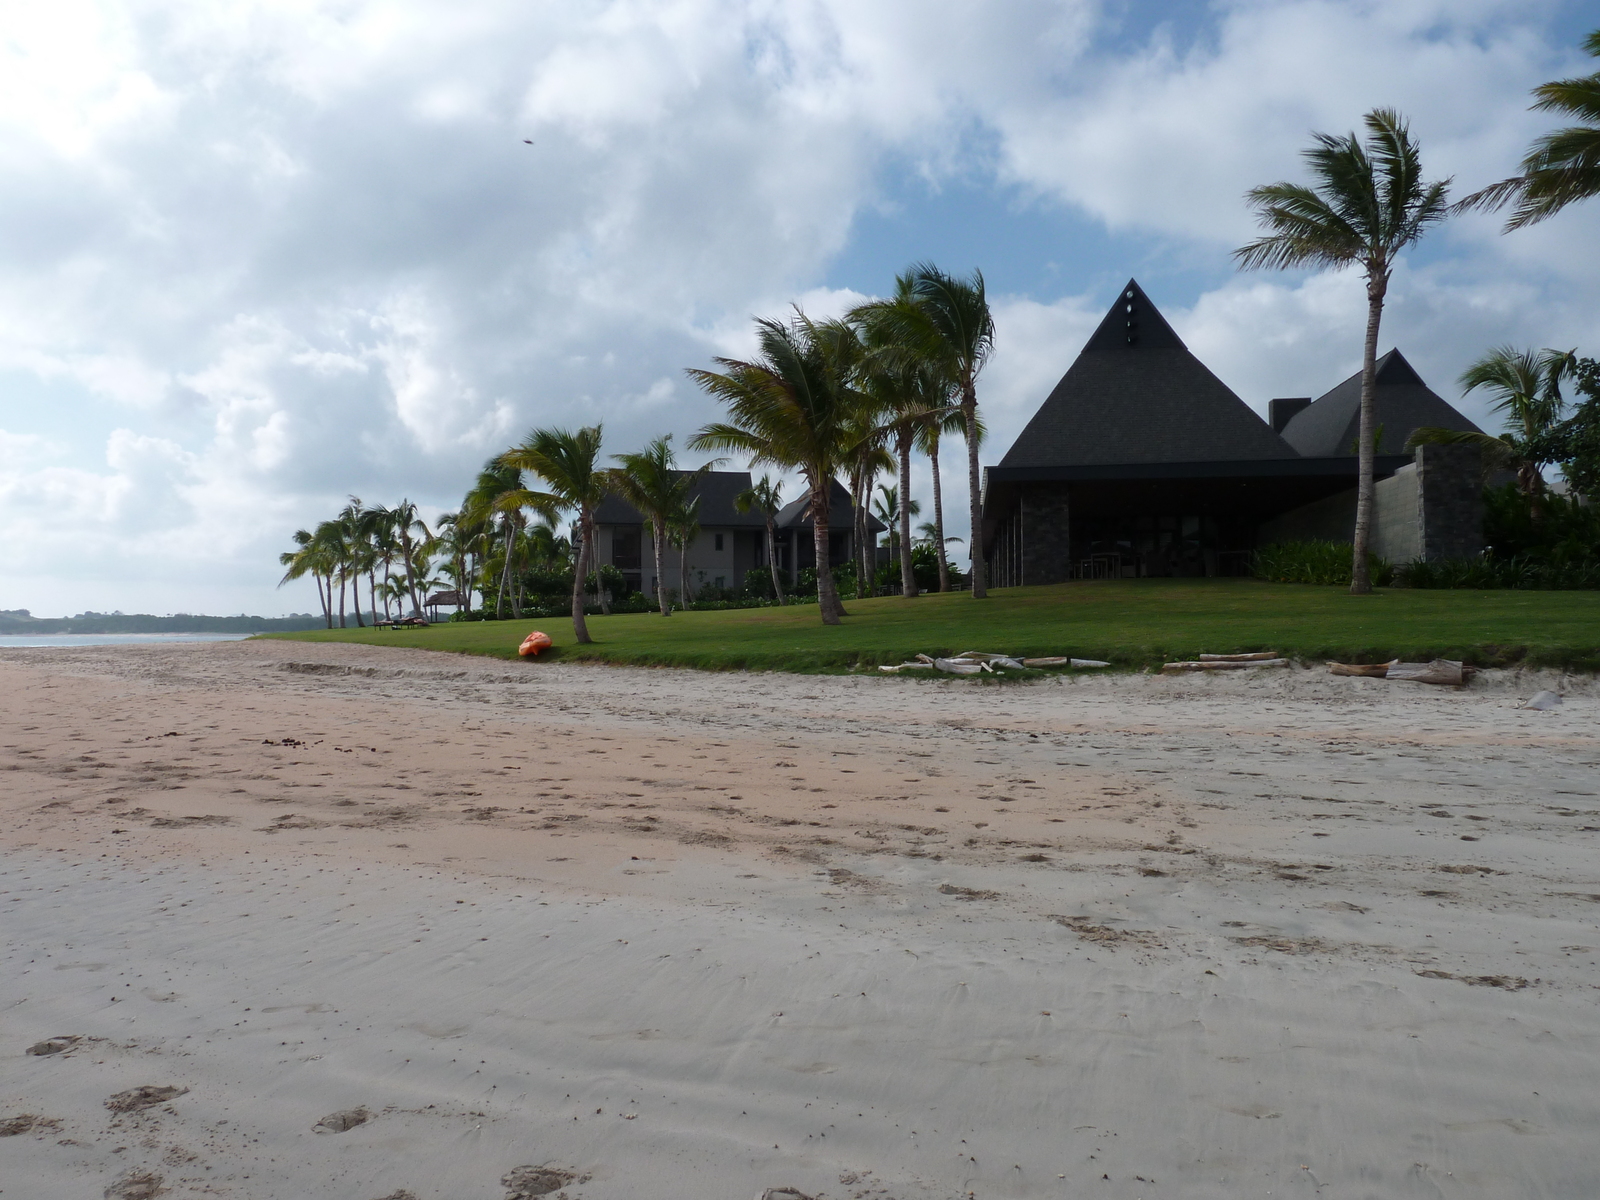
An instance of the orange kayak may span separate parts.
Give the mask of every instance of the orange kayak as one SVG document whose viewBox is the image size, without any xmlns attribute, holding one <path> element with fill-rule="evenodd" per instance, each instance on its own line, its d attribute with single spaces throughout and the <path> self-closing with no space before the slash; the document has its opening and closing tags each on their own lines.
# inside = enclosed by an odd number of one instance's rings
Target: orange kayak
<svg viewBox="0 0 1600 1200">
<path fill-rule="evenodd" d="M 526 657 L 536 656 L 543 650 L 549 648 L 552 644 L 552 639 L 545 633 L 538 631 L 533 631 L 524 639 L 519 648 L 519 655 Z"/>
</svg>

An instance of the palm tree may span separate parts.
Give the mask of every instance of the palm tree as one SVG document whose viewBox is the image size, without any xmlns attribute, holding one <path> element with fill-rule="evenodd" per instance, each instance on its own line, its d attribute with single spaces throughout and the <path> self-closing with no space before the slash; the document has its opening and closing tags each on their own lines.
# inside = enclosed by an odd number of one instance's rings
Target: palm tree
<svg viewBox="0 0 1600 1200">
<path fill-rule="evenodd" d="M 1583 122 L 1542 135 L 1531 144 L 1520 165 L 1521 173 L 1466 197 L 1456 208 L 1496 211 L 1511 203 L 1515 204 L 1505 227 L 1506 232 L 1539 222 L 1576 201 L 1600 195 L 1600 71 L 1590 75 L 1545 83 L 1533 90 L 1537 99 L 1531 110 L 1560 113 Z M 1583 47 L 1590 55 L 1600 57 L 1600 29 L 1587 36 Z"/>
<path fill-rule="evenodd" d="M 1407 449 L 1421 444 L 1473 444 L 1483 450 L 1487 466 L 1515 467 L 1519 488 L 1527 499 L 1534 519 L 1538 519 L 1544 486 L 1541 468 L 1549 462 L 1549 436 L 1562 419 L 1565 403 L 1561 393 L 1561 380 L 1572 373 L 1577 363 L 1575 352 L 1518 350 L 1510 346 L 1497 347 L 1467 369 L 1458 380 L 1467 393 L 1481 387 L 1492 393 L 1491 408 L 1504 416 L 1508 431 L 1497 437 L 1479 432 L 1423 427 L 1414 431 L 1407 442 Z"/>
<path fill-rule="evenodd" d="M 852 537 L 856 552 L 856 598 L 865 598 L 873 574 L 872 549 L 869 545 L 869 509 L 872 492 L 879 474 L 893 469 L 893 460 L 883 446 L 889 429 L 880 423 L 884 412 L 883 401 L 866 387 L 869 379 L 863 370 L 858 381 L 863 385 L 844 431 L 840 458 L 851 482 L 850 490 L 853 508 Z"/>
<path fill-rule="evenodd" d="M 286 570 L 277 587 L 281 587 L 310 573 L 314 580 L 327 627 L 332 629 L 331 582 L 329 590 L 325 595 L 323 584 L 326 563 L 324 547 L 318 544 L 313 533 L 301 528 L 291 536 L 298 549 L 280 554 L 279 560 Z"/>
<path fill-rule="evenodd" d="M 727 405 L 729 420 L 704 426 L 688 443 L 695 450 L 726 450 L 747 455 L 751 464 L 797 469 L 807 482 L 817 568 L 820 614 L 824 624 L 835 625 L 845 613 L 833 580 L 829 561 L 830 491 L 843 451 L 847 426 L 858 401 L 850 382 L 862 354 L 859 338 L 849 326 L 837 321 L 817 323 L 798 310 L 787 324 L 770 318 L 756 321 L 759 353 L 753 360 L 714 359 L 724 372 L 689 369 L 690 378 Z"/>
<path fill-rule="evenodd" d="M 495 458 L 484 466 L 464 499 L 459 520 L 483 540 L 487 552 L 497 522 L 504 553 L 494 609 L 497 616 L 502 615 L 508 592 L 513 616 L 520 617 L 521 573 L 517 570 L 519 550 L 526 549 L 521 535 L 526 523 L 524 509 L 531 509 L 553 521 L 560 507 L 556 496 L 527 489 L 520 469 Z"/>
<path fill-rule="evenodd" d="M 776 553 L 776 535 L 775 516 L 783 508 L 781 480 L 773 480 L 764 473 L 759 482 L 735 496 L 734 505 L 739 514 L 747 513 L 754 509 L 759 510 L 765 518 L 767 554 L 776 599 L 780 606 L 786 605 L 786 597 L 782 586 Z"/>
<path fill-rule="evenodd" d="M 929 457 L 932 480 L 933 519 L 932 526 L 936 532 L 934 540 L 938 564 L 940 592 L 950 592 L 949 570 L 946 546 L 952 542 L 964 544 L 963 539 L 945 536 L 939 451 L 942 434 L 961 434 L 966 426 L 959 406 L 947 405 L 940 414 L 929 414 L 929 419 L 921 428 L 918 439 L 918 448 Z M 978 414 L 978 439 L 981 446 L 987 432 L 982 416 Z"/>
<path fill-rule="evenodd" d="M 680 559 L 680 602 L 686 608 L 692 608 L 692 595 L 689 578 L 689 551 L 701 532 L 699 517 L 699 497 L 694 497 L 667 514 L 668 541 L 678 550 Z"/>
<path fill-rule="evenodd" d="M 687 505 L 689 494 L 707 472 L 722 460 L 713 460 L 694 471 L 678 470 L 669 434 L 650 441 L 643 451 L 612 456 L 621 466 L 610 473 L 611 489 L 639 510 L 651 524 L 659 608 L 663 617 L 671 614 L 671 608 L 665 585 L 664 553 L 672 517 Z"/>
<path fill-rule="evenodd" d="M 916 527 L 919 534 L 916 544 L 931 547 L 937 546 L 941 540 L 945 542 L 963 543 L 963 539 L 954 536 L 942 537 L 939 526 L 933 522 L 923 522 Z"/>
<path fill-rule="evenodd" d="M 414 562 L 419 542 L 426 542 L 433 537 L 425 522 L 421 519 L 416 504 L 404 498 L 397 506 L 389 511 L 395 533 L 399 540 L 408 582 L 407 591 L 412 604 L 412 616 L 421 615 L 421 607 L 417 594 L 415 581 L 417 577 Z M 421 534 L 420 539 L 416 538 L 414 534 Z"/>
<path fill-rule="evenodd" d="M 957 402 L 966 441 L 968 463 L 969 505 L 973 532 L 972 557 L 972 596 L 987 598 L 982 538 L 979 450 L 981 431 L 976 392 L 977 379 L 993 350 L 995 331 L 981 270 L 962 280 L 949 275 L 930 263 L 917 263 L 897 281 L 897 296 L 870 306 L 870 316 L 859 309 L 853 313 L 873 322 L 881 336 L 903 347 L 902 353 L 924 362 Z"/>
<path fill-rule="evenodd" d="M 574 525 L 577 560 L 574 564 L 572 614 L 575 636 L 579 645 L 592 643 L 584 617 L 584 584 L 594 552 L 594 512 L 609 490 L 608 472 L 599 466 L 603 429 L 598 425 L 573 431 L 560 429 L 534 429 L 520 445 L 500 456 L 501 464 L 534 474 L 547 484 L 552 508 L 577 510 Z"/>
<path fill-rule="evenodd" d="M 1447 215 L 1447 181 L 1427 183 L 1422 180 L 1419 152 L 1402 117 L 1392 109 L 1375 109 L 1363 119 L 1369 135 L 1364 145 L 1353 132 L 1346 136 L 1314 133 L 1314 146 L 1303 154 L 1317 182 L 1314 187 L 1284 182 L 1253 188 L 1246 197 L 1268 233 L 1234 252 L 1242 268 L 1319 266 L 1337 268 L 1359 264 L 1366 276 L 1368 315 L 1363 352 L 1360 406 L 1357 508 L 1353 553 L 1351 594 L 1371 593 L 1368 562 L 1374 492 L 1375 364 L 1380 321 L 1389 280 L 1399 253 Z"/>
<path fill-rule="evenodd" d="M 920 504 L 914 499 L 902 502 L 900 488 L 881 484 L 878 489 L 880 496 L 874 507 L 877 515 L 890 529 L 891 555 L 899 555 L 902 578 L 902 594 L 913 597 L 918 595 L 911 564 L 910 519 L 921 513 Z"/>
</svg>

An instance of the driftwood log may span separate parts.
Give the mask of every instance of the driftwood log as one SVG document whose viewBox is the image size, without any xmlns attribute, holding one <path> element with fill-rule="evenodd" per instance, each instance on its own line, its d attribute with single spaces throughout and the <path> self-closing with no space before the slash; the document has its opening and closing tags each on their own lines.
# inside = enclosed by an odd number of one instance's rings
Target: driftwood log
<svg viewBox="0 0 1600 1200">
<path fill-rule="evenodd" d="M 1463 662 L 1437 659 L 1427 663 L 1409 663 L 1397 662 L 1389 664 L 1386 674 L 1386 679 L 1407 681 L 1448 686 L 1461 686 L 1465 681 Z"/>
<path fill-rule="evenodd" d="M 1327 663 L 1331 674 L 1339 676 L 1371 677 L 1380 678 L 1386 677 L 1389 668 L 1396 663 L 1368 664 L 1347 664 L 1331 661 Z"/>
<path fill-rule="evenodd" d="M 1247 661 L 1206 659 L 1197 661 L 1183 661 L 1163 664 L 1162 672 L 1173 674 L 1208 671 L 1286 667 L 1290 665 L 1288 658 L 1272 658 L 1268 659 L 1252 659 Z"/>
<path fill-rule="evenodd" d="M 1278 652 L 1274 651 L 1257 652 L 1232 654 L 1211 654 L 1203 653 L 1198 656 L 1198 660 L 1202 662 L 1231 662 L 1246 663 L 1279 659 Z"/>
</svg>

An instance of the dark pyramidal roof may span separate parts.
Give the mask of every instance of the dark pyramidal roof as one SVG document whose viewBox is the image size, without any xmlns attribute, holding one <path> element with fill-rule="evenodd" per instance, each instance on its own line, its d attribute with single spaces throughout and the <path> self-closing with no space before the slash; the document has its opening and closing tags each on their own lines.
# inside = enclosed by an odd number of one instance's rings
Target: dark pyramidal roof
<svg viewBox="0 0 1600 1200">
<path fill-rule="evenodd" d="M 1135 281 L 1130 280 L 1092 337 L 1000 463 L 1002 467 L 1135 464 L 1296 458 L 1296 452 L 1190 352 Z"/>
<path fill-rule="evenodd" d="M 1478 431 L 1474 424 L 1428 387 L 1398 349 L 1392 349 L 1376 363 L 1375 410 L 1381 433 L 1376 453 L 1380 455 L 1403 455 L 1405 441 L 1416 428 L 1428 426 L 1464 431 Z M 1282 438 L 1305 457 L 1353 457 L 1359 428 L 1361 378 L 1359 370 L 1294 416 L 1284 428 Z"/>
</svg>

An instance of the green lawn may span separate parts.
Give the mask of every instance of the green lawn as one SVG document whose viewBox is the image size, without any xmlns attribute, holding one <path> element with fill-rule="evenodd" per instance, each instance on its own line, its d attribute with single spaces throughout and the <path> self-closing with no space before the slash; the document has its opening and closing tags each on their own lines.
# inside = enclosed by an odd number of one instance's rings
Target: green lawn
<svg viewBox="0 0 1600 1200">
<path fill-rule="evenodd" d="M 1069 654 L 1139 668 L 1204 652 L 1222 653 L 1268 649 L 1312 660 L 1376 661 L 1449 657 L 1485 666 L 1515 662 L 1600 670 L 1600 593 L 1388 589 L 1368 597 L 1351 597 L 1341 588 L 1273 584 L 1250 580 L 1143 580 L 1090 582 L 997 590 L 984 602 L 962 594 L 846 601 L 851 614 L 838 628 L 821 625 L 815 605 L 724 611 L 589 617 L 592 646 L 575 645 L 570 618 L 449 624 L 408 631 L 340 630 L 266 635 L 291 639 L 393 645 L 512 658 L 528 630 L 543 629 L 556 643 L 544 658 L 723 669 L 831 670 L 901 661 L 917 653 L 950 654 L 970 649 L 1037 655 Z"/>
</svg>

